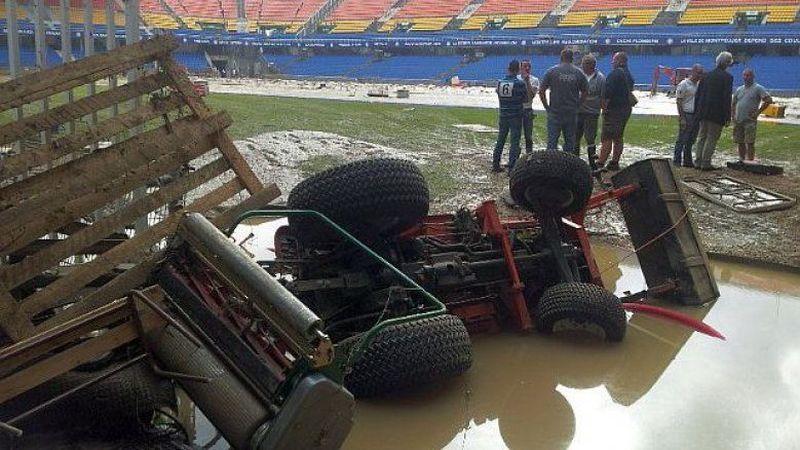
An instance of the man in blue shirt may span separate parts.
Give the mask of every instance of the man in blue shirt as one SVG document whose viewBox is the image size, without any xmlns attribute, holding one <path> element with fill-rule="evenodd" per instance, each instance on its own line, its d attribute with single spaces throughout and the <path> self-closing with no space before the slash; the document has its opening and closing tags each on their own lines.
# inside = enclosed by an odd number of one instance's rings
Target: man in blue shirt
<svg viewBox="0 0 800 450">
<path fill-rule="evenodd" d="M 526 83 L 519 79 L 520 63 L 516 60 L 511 60 L 508 69 L 508 75 L 499 81 L 496 90 L 499 101 L 499 132 L 493 156 L 492 172 L 501 172 L 500 163 L 507 136 L 510 130 L 511 138 L 509 158 L 507 169 L 510 174 L 520 154 L 520 142 L 524 102 L 532 98 L 532 92 Z"/>
</svg>

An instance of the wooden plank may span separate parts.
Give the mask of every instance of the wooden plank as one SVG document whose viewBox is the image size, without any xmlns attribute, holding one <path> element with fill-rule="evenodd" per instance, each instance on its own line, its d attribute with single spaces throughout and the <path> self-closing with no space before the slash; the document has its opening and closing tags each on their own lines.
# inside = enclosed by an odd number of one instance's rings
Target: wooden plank
<svg viewBox="0 0 800 450">
<path fill-rule="evenodd" d="M 151 252 L 151 247 L 163 238 L 174 232 L 182 214 L 173 214 L 163 221 L 145 230 L 128 241 L 114 248 L 90 261 L 75 268 L 69 275 L 54 282 L 46 288 L 26 298 L 21 305 L 22 310 L 32 316 L 37 313 L 49 308 L 61 298 L 71 297 L 88 283 L 100 276 L 112 270 L 119 264 L 126 261 L 139 261 L 147 257 Z M 243 189 L 240 179 L 233 179 L 183 210 L 187 212 L 203 212 L 231 197 Z M 107 301 L 113 300 L 106 297 Z"/>
<path fill-rule="evenodd" d="M 210 221 L 225 232 L 234 222 L 237 218 L 246 212 L 251 210 L 264 208 L 281 195 L 281 191 L 276 184 L 269 184 L 262 190 L 252 195 L 237 205 L 227 210 Z"/>
<path fill-rule="evenodd" d="M 0 286 L 0 327 L 3 331 L 12 341 L 17 342 L 32 333 L 34 329 L 33 325 L 25 314 L 21 309 L 19 304 L 10 294 L 4 286 Z"/>
<path fill-rule="evenodd" d="M 0 349 L 0 376 L 10 373 L 21 365 L 37 357 L 59 348 L 93 331 L 104 328 L 130 315 L 130 309 L 126 302 L 124 300 L 111 303 L 95 310 L 91 314 L 69 322 L 15 344 Z"/>
<path fill-rule="evenodd" d="M 155 73 L 141 78 L 112 90 L 108 90 L 92 96 L 83 98 L 72 103 L 68 103 L 46 111 L 26 117 L 24 119 L 0 126 L 0 145 L 12 142 L 33 134 L 49 130 L 61 124 L 69 122 L 110 107 L 121 102 L 147 94 L 164 87 L 169 83 L 170 79 L 166 73 Z"/>
<path fill-rule="evenodd" d="M 172 37 L 162 35 L 131 45 L 120 48 L 111 53 L 95 55 L 61 65 L 45 71 L 37 72 L 0 84 L 0 112 L 42 99 L 66 90 L 111 76 L 159 58 L 177 48 L 177 44 Z"/>
<path fill-rule="evenodd" d="M 51 318 L 36 327 L 36 332 L 40 332 L 86 313 L 108 302 L 125 295 L 131 290 L 145 282 L 150 276 L 152 272 L 161 261 L 164 255 L 163 251 L 158 251 L 143 259 L 141 263 L 120 275 L 70 308 Z M 188 212 L 204 212 L 235 195 L 224 185 L 211 193 L 196 201 L 184 210 Z M 221 228 L 225 228 L 231 224 L 232 220 L 228 221 L 229 216 L 222 215 L 211 221 Z M 267 200 L 271 194 L 276 198 L 277 187 L 273 191 L 257 197 L 258 201 Z M 234 180 L 227 184 L 238 182 Z M 239 190 L 244 189 L 241 185 Z"/>
<path fill-rule="evenodd" d="M 223 155 L 228 161 L 235 173 L 242 181 L 251 195 L 262 190 L 264 186 L 241 155 L 228 135 L 223 131 L 217 134 L 217 145 Z M 195 114 L 202 119 L 211 114 L 209 109 L 195 91 L 193 86 L 187 76 L 172 59 L 163 59 L 159 62 L 172 80 L 175 87 L 184 97 L 186 102 Z"/>
<path fill-rule="evenodd" d="M 138 334 L 137 328 L 132 321 L 127 321 L 99 336 L 88 340 L 69 349 L 54 355 L 39 363 L 10 375 L 2 380 L 3 388 L 0 392 L 0 403 L 7 401 L 47 381 L 95 358 L 100 354 L 114 349 L 137 338 Z"/>
<path fill-rule="evenodd" d="M 48 195 L 23 204 L 0 213 L 0 217 L 8 217 L 7 225 L 0 225 L 0 256 L 11 253 L 24 247 L 34 240 L 96 210 L 102 206 L 120 197 L 153 178 L 176 169 L 190 160 L 203 154 L 212 148 L 210 138 L 200 136 L 201 141 L 188 149 L 183 149 L 179 152 L 169 153 L 154 161 L 129 170 L 125 177 L 111 181 L 104 185 L 88 186 L 94 190 L 86 193 L 82 188 L 79 197 L 64 204 L 57 200 L 58 195 Z M 29 205 L 36 205 L 35 209 Z"/>
<path fill-rule="evenodd" d="M 108 139 L 178 108 L 184 104 L 181 95 L 172 92 L 168 97 L 148 103 L 137 109 L 104 121 L 95 127 L 90 127 L 58 139 L 49 144 L 14 155 L 8 157 L 0 161 L 0 180 L 14 176 L 23 175 L 30 169 L 44 165 L 56 159 L 86 148 L 88 146 L 99 141 Z"/>
<path fill-rule="evenodd" d="M 16 264 L 0 266 L 0 282 L 8 288 L 13 288 L 34 276 L 49 268 L 66 258 L 79 252 L 140 217 L 174 200 L 178 199 L 187 192 L 220 175 L 229 169 L 226 161 L 221 158 L 187 175 L 142 198 L 136 200 L 124 208 L 95 222 L 92 226 L 79 231 L 68 238 L 55 243 L 45 250 L 29 257 Z"/>
<path fill-rule="evenodd" d="M 241 155 L 230 138 L 224 130 L 217 133 L 217 146 L 236 174 L 242 181 L 250 194 L 263 190 L 264 186 Z"/>
<path fill-rule="evenodd" d="M 0 189 L 0 208 L 5 208 L 18 206 L 27 199 L 41 196 L 48 192 L 54 192 L 73 197 L 96 186 L 105 179 L 112 179 L 124 174 L 127 168 L 140 166 L 183 147 L 199 142 L 206 136 L 230 125 L 231 118 L 224 112 L 210 117 L 202 122 L 189 117 L 175 121 L 170 124 L 135 136 L 129 139 L 57 167 L 49 171 L 25 179 Z M 58 199 L 56 203 L 64 203 L 63 199 Z"/>
</svg>

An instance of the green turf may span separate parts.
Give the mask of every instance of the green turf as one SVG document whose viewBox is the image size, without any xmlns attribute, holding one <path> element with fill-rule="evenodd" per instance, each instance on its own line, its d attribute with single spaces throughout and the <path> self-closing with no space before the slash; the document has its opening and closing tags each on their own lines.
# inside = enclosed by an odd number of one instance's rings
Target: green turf
<svg viewBox="0 0 800 450">
<path fill-rule="evenodd" d="M 224 94 L 212 94 L 206 100 L 214 110 L 226 110 L 233 116 L 234 124 L 229 131 L 237 139 L 272 131 L 299 129 L 330 132 L 375 143 L 417 151 L 458 147 L 482 148 L 492 149 L 495 137 L 492 133 L 480 133 L 454 128 L 453 124 L 481 124 L 496 127 L 497 114 L 496 110 L 481 108 L 446 107 L 388 104 Z M 665 155 L 670 155 L 678 127 L 677 118 L 633 116 L 626 132 L 626 142 L 631 145 L 663 150 Z M 794 144 L 800 141 L 800 126 L 776 124 L 762 122 L 759 126 L 757 149 L 758 156 L 779 161 L 798 161 L 800 155 Z M 732 153 L 736 150 L 731 138 L 731 127 L 724 131 L 718 147 L 721 151 Z M 544 119 L 540 116 L 535 122 L 537 141 L 544 137 Z"/>
</svg>

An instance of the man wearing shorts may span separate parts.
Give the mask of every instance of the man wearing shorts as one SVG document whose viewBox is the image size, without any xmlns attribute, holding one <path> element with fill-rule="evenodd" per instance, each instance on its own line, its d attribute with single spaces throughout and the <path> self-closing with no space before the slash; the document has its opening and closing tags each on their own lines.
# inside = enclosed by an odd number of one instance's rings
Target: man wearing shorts
<svg viewBox="0 0 800 450">
<path fill-rule="evenodd" d="M 733 135 L 734 140 L 738 145 L 739 157 L 741 161 L 753 161 L 755 153 L 755 142 L 758 116 L 773 102 L 769 93 L 759 84 L 755 82 L 755 76 L 753 70 L 748 68 L 744 70 L 743 75 L 744 85 L 739 87 L 733 95 L 732 106 L 732 120 L 734 124 Z"/>
<path fill-rule="evenodd" d="M 628 59 L 625 52 L 619 52 L 613 55 L 612 61 L 613 71 L 607 76 L 603 97 L 603 122 L 601 134 L 602 147 L 598 162 L 598 167 L 605 167 L 609 170 L 619 170 L 619 161 L 623 151 L 623 138 L 626 125 L 631 115 L 633 104 L 632 104 L 634 81 L 628 69 Z M 614 149 L 611 161 L 606 165 L 607 159 Z"/>
</svg>

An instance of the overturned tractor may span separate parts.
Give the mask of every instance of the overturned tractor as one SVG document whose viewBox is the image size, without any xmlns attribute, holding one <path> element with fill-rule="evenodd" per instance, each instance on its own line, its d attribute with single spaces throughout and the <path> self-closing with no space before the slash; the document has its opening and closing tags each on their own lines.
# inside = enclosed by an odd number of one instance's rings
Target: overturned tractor
<svg viewBox="0 0 800 450">
<path fill-rule="evenodd" d="M 289 222 L 275 233 L 275 258 L 258 262 L 323 320 L 323 331 L 335 342 L 337 366 L 345 373 L 345 385 L 357 396 L 370 396 L 435 381 L 466 371 L 472 363 L 468 333 L 491 332 L 509 328 L 525 332 L 534 328 L 544 333 L 577 328 L 612 342 L 623 340 L 627 323 L 623 302 L 603 286 L 583 222 L 586 210 L 616 199 L 640 208 L 657 189 L 656 197 L 665 195 L 664 174 L 659 161 L 643 162 L 660 173 L 639 180 L 642 167 L 630 167 L 628 176 L 638 180 L 592 196 L 591 170 L 580 158 L 561 152 L 535 152 L 520 160 L 510 179 L 511 197 L 530 213 L 524 217 L 500 219 L 495 203 L 488 200 L 473 211 L 462 210 L 450 215 L 430 215 L 427 183 L 418 168 L 408 161 L 389 159 L 362 160 L 330 169 L 302 181 L 288 196 L 288 210 L 250 211 L 240 221 L 261 217 L 288 216 Z M 716 296 L 712 278 L 695 273 L 683 263 L 686 249 L 667 246 L 668 262 L 675 259 L 675 271 L 647 277 L 655 291 L 690 303 L 707 302 Z M 686 216 L 674 223 L 660 214 L 669 208 L 659 202 L 647 208 L 665 225 L 629 224 L 638 239 L 651 239 L 666 229 L 682 231 L 684 237 L 698 245 Z"/>
</svg>

